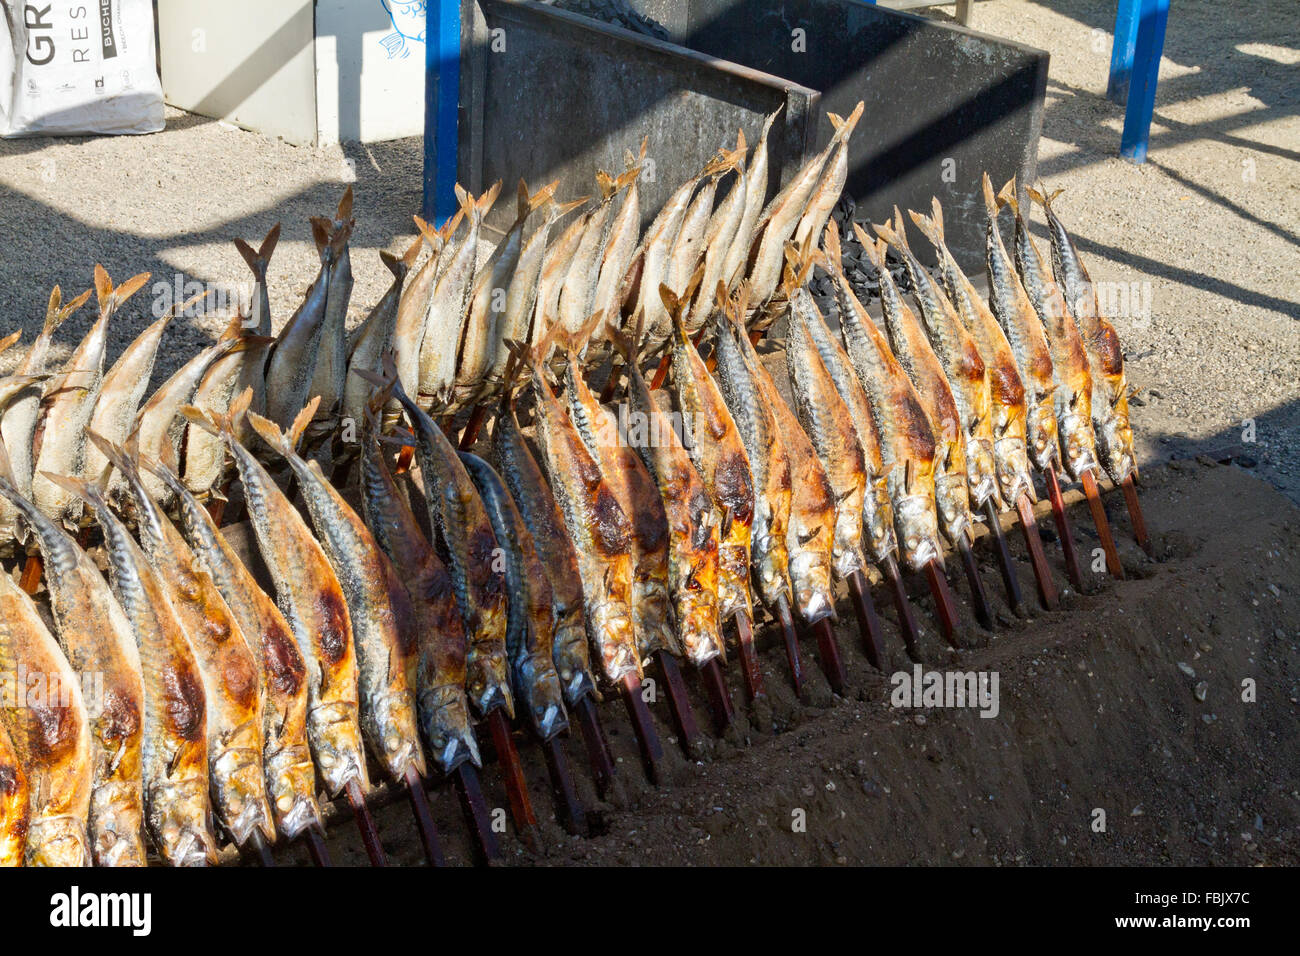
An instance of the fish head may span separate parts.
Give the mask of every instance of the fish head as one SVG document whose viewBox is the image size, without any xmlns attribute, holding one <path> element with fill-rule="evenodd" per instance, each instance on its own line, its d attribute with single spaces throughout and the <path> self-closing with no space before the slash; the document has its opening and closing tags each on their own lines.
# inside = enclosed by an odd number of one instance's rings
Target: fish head
<svg viewBox="0 0 1300 956">
<path fill-rule="evenodd" d="M 265 770 L 268 792 L 277 828 L 287 839 L 293 839 L 310 826 L 321 826 L 321 815 L 316 799 L 315 767 L 308 747 L 303 745 L 287 747 L 267 756 Z"/>
<path fill-rule="evenodd" d="M 701 588 L 684 588 L 675 598 L 678 637 L 685 657 L 698 667 L 722 655 L 724 646 L 719 627 L 718 605 L 716 592 Z"/>
<path fill-rule="evenodd" d="M 504 600 L 482 608 L 477 625 L 470 639 L 466 671 L 466 689 L 471 700 L 480 714 L 485 715 L 498 707 L 504 707 L 509 717 L 514 718 L 514 703 L 510 688 L 509 670 L 505 640 L 506 626 L 506 609 Z"/>
<path fill-rule="evenodd" d="M 1096 447 L 1105 471 L 1117 485 L 1122 482 L 1136 471 L 1136 463 L 1133 432 L 1127 415 L 1111 415 L 1103 422 L 1095 424 Z"/>
<path fill-rule="evenodd" d="M 931 561 L 940 558 L 942 553 L 940 544 L 935 499 L 919 494 L 902 497 L 894 501 L 894 514 L 899 544 L 904 562 L 914 571 L 920 571 Z"/>
<path fill-rule="evenodd" d="M 456 684 L 425 689 L 420 695 L 418 711 L 425 740 L 431 759 L 443 774 L 449 774 L 467 760 L 476 766 L 482 766 L 476 738 L 472 729 L 468 702 L 464 689 Z"/>
<path fill-rule="evenodd" d="M 516 669 L 516 686 L 528 719 L 541 740 L 547 740 L 568 727 L 568 721 L 563 702 L 563 693 L 559 677 L 548 654 L 526 656 Z"/>
<path fill-rule="evenodd" d="M 85 867 L 91 865 L 91 860 L 85 822 L 70 816 L 56 816 L 44 818 L 33 817 L 28 827 L 26 865 L 30 867 Z"/>
<path fill-rule="evenodd" d="M 265 790 L 261 754 L 258 749 L 233 748 L 225 750 L 210 766 L 211 787 L 223 826 L 228 830 L 236 844 L 242 845 L 250 838 L 254 830 L 261 830 L 269 841 L 274 839 L 274 829 Z"/>
<path fill-rule="evenodd" d="M 331 796 L 339 795 L 350 780 L 358 780 L 364 792 L 368 788 L 369 782 L 360 735 L 357 705 L 355 701 L 323 703 L 309 712 L 309 737 L 317 769 Z"/>
<path fill-rule="evenodd" d="M 1086 416 L 1073 412 L 1069 412 L 1058 417 L 1058 433 L 1065 467 L 1070 476 L 1078 480 L 1083 473 L 1097 467 L 1097 455 L 1092 425 Z"/>
<path fill-rule="evenodd" d="M 209 799 L 205 779 L 202 775 L 162 783 L 152 787 L 147 795 L 150 830 L 160 855 L 172 866 L 201 866 L 216 862 L 216 849 L 208 824 Z"/>
<path fill-rule="evenodd" d="M 835 618 L 832 584 L 832 556 L 829 552 L 802 549 L 791 554 L 790 569 L 795 606 L 805 623 L 811 625 L 827 618 Z"/>
<path fill-rule="evenodd" d="M 1027 412 L 1026 430 L 1029 456 L 1037 467 L 1044 470 L 1058 457 L 1057 446 L 1058 425 L 1053 397 L 1049 394 L 1039 401 L 1028 405 Z"/>
<path fill-rule="evenodd" d="M 889 495 L 887 478 L 882 474 L 869 480 L 863 499 L 862 515 L 863 533 L 871 557 L 878 562 L 896 553 L 898 545 L 894 527 L 893 508 Z"/>
<path fill-rule="evenodd" d="M 363 702 L 363 724 L 369 716 L 369 741 L 372 752 L 392 780 L 405 780 L 408 770 L 413 769 L 422 777 L 426 771 L 424 755 L 418 739 L 415 697 L 403 686 L 400 690 L 369 697 Z"/>
<path fill-rule="evenodd" d="M 594 646 L 600 650 L 602 672 L 610 683 L 617 686 L 629 675 L 642 676 L 642 670 L 633 635 L 634 629 L 626 602 L 614 600 L 604 600 L 592 608 L 589 620 Z"/>
<path fill-rule="evenodd" d="M 123 779 L 104 781 L 97 786 L 92 797 L 91 817 L 92 821 L 91 835 L 95 865 L 109 867 L 146 866 L 147 856 L 143 841 L 143 817 L 142 796 L 137 777 L 135 786 Z"/>
<path fill-rule="evenodd" d="M 966 447 L 967 477 L 970 499 L 970 507 L 982 507 L 984 503 L 997 494 L 996 467 L 992 441 L 981 438 L 968 440 Z"/>
<path fill-rule="evenodd" d="M 595 691 L 595 684 L 590 671 L 590 664 L 586 633 L 581 606 L 571 614 L 559 614 L 553 642 L 553 661 L 564 692 L 565 700 L 571 705 L 580 700 L 584 695 Z"/>
<path fill-rule="evenodd" d="M 1002 501 L 1013 505 L 1022 494 L 1028 495 L 1030 502 L 1037 499 L 1029 469 L 1029 464 L 1025 440 L 1017 436 L 998 439 L 995 446 L 998 488 Z"/>
</svg>

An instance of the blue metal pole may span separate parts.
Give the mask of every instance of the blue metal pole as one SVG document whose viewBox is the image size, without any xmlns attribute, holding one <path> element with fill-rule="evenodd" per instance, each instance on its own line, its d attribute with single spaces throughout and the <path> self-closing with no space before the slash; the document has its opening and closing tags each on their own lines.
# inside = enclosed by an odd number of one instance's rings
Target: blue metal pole
<svg viewBox="0 0 1300 956">
<path fill-rule="evenodd" d="M 423 216 L 438 228 L 454 213 L 457 205 L 454 192 L 457 174 L 459 71 L 460 67 L 460 0 L 429 0 L 426 12 L 426 58 Z"/>
<path fill-rule="evenodd" d="M 1169 0 L 1141 0 L 1141 16 L 1135 49 L 1133 71 L 1128 94 L 1125 121 L 1120 143 L 1120 156 L 1139 165 L 1146 160 L 1150 127 L 1153 115 L 1159 68 L 1163 48 L 1169 4 Z"/>
<path fill-rule="evenodd" d="M 1106 95 L 1108 99 L 1117 104 L 1123 105 L 1127 97 L 1138 30 L 1140 0 L 1118 0 L 1108 84 Z"/>
</svg>

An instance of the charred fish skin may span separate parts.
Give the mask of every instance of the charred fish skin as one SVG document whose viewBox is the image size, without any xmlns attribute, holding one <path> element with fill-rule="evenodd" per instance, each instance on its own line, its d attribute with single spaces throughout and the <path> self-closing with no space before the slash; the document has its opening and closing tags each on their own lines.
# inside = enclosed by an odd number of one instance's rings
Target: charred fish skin
<svg viewBox="0 0 1300 956">
<path fill-rule="evenodd" d="M 829 226 L 826 231 L 827 255 L 822 261 L 831 278 L 839 311 L 841 337 L 854 372 L 870 400 L 872 414 L 881 442 L 881 453 L 901 556 L 908 567 L 917 572 L 942 555 L 939 539 L 934 476 L 936 445 L 933 427 L 918 392 L 886 340 L 852 290 L 842 269 L 837 231 Z M 882 276 L 882 296 L 889 291 Z M 869 239 L 863 247 L 874 249 Z"/>
<path fill-rule="evenodd" d="M 672 381 L 685 428 L 684 444 L 714 504 L 719 530 L 718 581 L 718 614 L 724 622 L 740 612 L 752 618 L 752 597 L 750 587 L 750 558 L 755 499 L 754 484 L 749 457 L 726 402 L 684 327 L 684 303 L 665 287 L 660 289 L 674 326 L 672 350 Z"/>
<path fill-rule="evenodd" d="M 593 646 L 600 652 L 602 673 L 610 684 L 617 687 L 627 675 L 643 676 L 631 612 L 632 564 L 631 524 L 562 406 L 545 381 L 539 368 L 533 367 L 532 384 L 537 404 L 537 432 L 554 494 L 577 552 L 587 614 L 587 629 Z"/>
<path fill-rule="evenodd" d="M 184 410 L 192 422 L 218 430 L 233 457 L 243 485 L 248 513 L 261 553 L 275 585 L 277 605 L 290 626 L 307 668 L 309 701 L 307 720 L 308 736 L 318 772 L 330 796 L 336 796 L 354 779 L 364 791 L 370 787 L 359 721 L 357 664 L 348 609 L 339 582 L 320 543 L 259 461 L 233 435 L 233 420 L 243 415 L 252 393 L 246 392 L 235 402 L 229 419 L 208 420 L 191 407 Z"/>
<path fill-rule="evenodd" d="M 166 593 L 194 653 L 203 684 L 206 705 L 210 784 L 216 813 L 237 844 L 246 843 L 255 828 L 273 842 L 274 828 L 262 771 L 262 699 L 255 661 L 238 623 L 213 582 L 173 524 L 145 488 L 138 466 L 124 451 L 91 432 L 90 438 L 126 479 L 135 503 L 138 538 Z"/>
<path fill-rule="evenodd" d="M 835 496 L 834 553 L 836 572 L 843 578 L 865 570 L 866 564 L 861 548 L 863 505 L 866 489 L 866 469 L 861 444 L 853 424 L 851 411 L 840 395 L 814 344 L 809 323 L 822 320 L 806 288 L 800 285 L 790 289 L 788 296 L 790 305 L 789 336 L 786 356 L 796 413 L 822 464 Z"/>
<path fill-rule="evenodd" d="M 597 694 L 585 632 L 584 596 L 577 554 L 565 527 L 563 515 L 525 439 L 516 417 L 508 386 L 504 393 L 503 408 L 494 428 L 491 445 L 492 458 L 519 508 L 536 546 L 551 584 L 555 622 L 553 660 L 563 686 L 566 703 L 572 707 L 588 694 Z"/>
<path fill-rule="evenodd" d="M 501 478 L 485 460 L 466 452 L 459 455 L 482 494 L 499 543 L 504 547 L 507 583 L 520 611 L 518 621 L 513 621 L 507 640 L 511 658 L 513 682 L 517 698 L 522 701 L 532 727 L 540 739 L 548 740 L 569 727 L 560 682 L 552 660 L 554 629 L 550 588 L 531 537 Z"/>
<path fill-rule="evenodd" d="M 18 867 L 23 864 L 26 849 L 27 833 L 30 821 L 30 788 L 17 753 L 2 720 L 0 720 L 0 868 Z"/>
<path fill-rule="evenodd" d="M 469 636 L 466 687 L 472 702 L 482 717 L 501 706 L 513 720 L 514 704 L 509 681 L 509 663 L 506 648 L 507 599 L 504 576 L 496 559 L 498 545 L 483 501 L 446 435 L 397 384 L 393 393 L 405 408 L 414 428 L 416 447 L 431 525 L 444 542 L 449 558 L 448 566 L 458 605 Z"/>
<path fill-rule="evenodd" d="M 74 540 L 21 495 L 8 480 L 0 479 L 0 494 L 13 504 L 32 530 L 44 559 L 44 573 L 57 636 L 75 673 L 97 675 L 101 685 L 100 701 L 89 709 L 93 779 L 89 818 L 89 833 L 94 865 L 110 867 L 145 866 L 147 853 L 142 841 L 144 815 L 141 755 L 145 703 L 140 659 L 130 624 L 96 565 Z"/>
<path fill-rule="evenodd" d="M 266 790 L 278 831 L 291 840 L 310 826 L 323 826 L 315 789 L 315 770 L 307 735 L 308 690 L 306 666 L 288 622 L 233 550 L 210 515 L 173 472 L 158 462 L 143 464 L 175 493 L 179 509 L 181 530 L 238 621 L 258 669 L 264 697 L 263 716 L 263 768 Z"/>
<path fill-rule="evenodd" d="M 1013 351 L 999 323 L 960 267 L 946 245 L 942 210 L 936 197 L 932 202 L 932 213 L 929 218 L 912 211 L 911 218 L 935 247 L 938 256 L 941 283 L 963 324 L 974 340 L 988 372 L 992 420 L 993 454 L 999 494 L 1003 502 L 1012 505 L 1024 494 L 1033 502 L 1036 496 L 1029 468 L 1026 440 L 1027 397 Z"/>
<path fill-rule="evenodd" d="M 208 825 L 210 810 L 206 707 L 206 697 L 197 659 L 155 570 L 96 487 L 56 476 L 90 505 L 104 534 L 112 589 L 133 630 L 140 656 L 145 700 L 142 748 L 142 767 L 146 823 L 159 854 L 172 866 L 202 866 L 215 859 L 215 847 Z"/>
<path fill-rule="evenodd" d="M 570 418 L 630 522 L 633 563 L 631 607 L 639 653 L 644 661 L 661 649 L 680 657 L 681 650 L 670 624 L 671 606 L 667 516 L 657 487 L 636 450 L 628 445 L 613 414 L 601 406 L 586 384 L 576 354 L 569 350 L 564 385 Z"/>
<path fill-rule="evenodd" d="M 1099 466 L 1092 420 L 1092 401 L 1093 387 L 1088 356 L 1077 327 L 1029 231 L 1014 194 L 1015 186 L 1012 179 L 998 197 L 1012 209 L 1015 220 L 1015 260 L 1023 286 L 1043 328 L 1050 348 L 1056 387 L 1055 402 L 1060 450 L 1066 471 L 1074 479 Z"/>
<path fill-rule="evenodd" d="M 1029 457 L 1039 469 L 1045 471 L 1059 460 L 1053 365 L 1046 335 L 1003 242 L 997 220 L 1001 205 L 995 197 L 989 177 L 986 172 L 981 180 L 988 222 L 986 233 L 986 267 L 989 280 L 991 310 L 1004 332 L 1014 355 L 1026 393 L 1026 435 Z"/>
<path fill-rule="evenodd" d="M 448 775 L 467 760 L 481 767 L 478 745 L 471 725 L 469 701 L 465 691 L 467 637 L 447 570 L 423 535 L 384 458 L 377 435 L 368 433 L 362 447 L 361 476 L 363 514 L 379 545 L 399 570 L 411 599 L 416 626 L 419 656 L 416 673 L 417 714 L 430 757 L 442 773 Z"/>
<path fill-rule="evenodd" d="M 1129 407 L 1130 390 L 1124 371 L 1123 351 L 1115 328 L 1099 309 L 1095 287 L 1079 256 L 1072 240 L 1050 204 L 1060 191 L 1049 195 L 1028 189 L 1030 198 L 1043 207 L 1048 221 L 1053 269 L 1058 286 L 1063 292 L 1067 310 L 1074 319 L 1089 357 L 1093 386 L 1091 411 L 1097 450 L 1102 466 L 1117 485 L 1137 473 L 1136 459 Z"/>
<path fill-rule="evenodd" d="M 0 576 L 0 723 L 4 724 L 29 783 L 31 810 L 27 826 L 24 864 L 28 866 L 90 866 L 91 858 L 86 825 L 92 795 L 91 745 L 89 723 L 79 675 L 73 669 L 43 623 L 34 602 L 6 575 Z M 39 693 L 31 689 L 32 676 L 37 678 L 55 693 Z"/>
<path fill-rule="evenodd" d="M 721 634 L 718 601 L 719 531 L 712 499 L 674 428 L 657 403 L 633 359 L 632 343 L 616 336 L 615 341 L 627 360 L 629 377 L 628 404 L 647 426 L 638 433 L 630 428 L 625 440 L 639 453 L 657 484 L 668 522 L 669 533 L 670 581 L 678 639 L 687 659 L 698 668 L 717 658 L 725 660 L 725 645 Z"/>
<path fill-rule="evenodd" d="M 755 486 L 755 509 L 751 535 L 751 572 L 765 606 L 775 609 L 782 600 L 792 605 L 786 538 L 789 524 L 792 492 L 789 460 L 774 416 L 762 394 L 755 366 L 758 360 L 743 330 L 744 302 L 728 303 L 717 312 L 717 353 L 716 378 L 748 454 Z"/>
</svg>

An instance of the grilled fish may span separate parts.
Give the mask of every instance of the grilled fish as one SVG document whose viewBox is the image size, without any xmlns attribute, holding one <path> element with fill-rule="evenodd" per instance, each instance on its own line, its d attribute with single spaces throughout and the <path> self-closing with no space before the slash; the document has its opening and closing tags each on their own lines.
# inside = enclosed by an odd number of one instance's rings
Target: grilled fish
<svg viewBox="0 0 1300 956">
<path fill-rule="evenodd" d="M 821 171 L 821 175 L 808 201 L 793 238 L 796 247 L 801 249 L 808 245 L 815 245 L 822 233 L 835 205 L 840 199 L 847 177 L 848 168 L 847 163 L 848 141 L 861 117 L 866 104 L 860 100 L 847 119 L 832 113 L 827 113 L 837 141 Z"/>
<path fill-rule="evenodd" d="M 15 748 L 3 723 L 0 719 L 0 868 L 21 866 L 24 860 L 30 816 L 30 788 Z"/>
<path fill-rule="evenodd" d="M 641 216 L 638 183 L 644 160 L 647 141 L 643 140 L 639 158 L 628 151 L 626 159 L 626 187 L 619 209 L 614 215 L 600 269 L 595 295 L 591 309 L 591 314 L 604 316 L 608 321 L 617 323 L 624 296 L 628 292 L 626 279 L 638 246 Z"/>
<path fill-rule="evenodd" d="M 631 169 L 616 178 L 602 171 L 597 171 L 596 178 L 601 197 L 598 204 L 585 215 L 582 235 L 570 261 L 559 296 L 556 315 L 563 329 L 572 335 L 577 333 L 594 311 L 601 271 L 617 217 L 615 210 L 617 197 L 636 181 L 640 169 Z"/>
<path fill-rule="evenodd" d="M 710 216 L 702 238 L 703 270 L 698 290 L 685 321 L 686 329 L 693 334 L 705 325 L 716 306 L 715 291 L 719 283 L 726 279 L 726 260 L 740 228 L 745 209 L 746 194 L 744 161 L 747 151 L 743 130 L 738 132 L 736 148 L 730 155 L 731 170 L 736 174 L 727 193 Z"/>
<path fill-rule="evenodd" d="M 462 451 L 459 456 L 481 493 L 498 542 L 504 552 L 505 576 L 512 596 L 507 632 L 507 644 L 516 699 L 521 702 L 532 728 L 541 740 L 548 740 L 568 727 L 561 684 L 553 662 L 554 623 L 549 585 L 531 537 L 501 478 L 487 462 L 475 455 Z"/>
<path fill-rule="evenodd" d="M 463 216 L 463 211 L 459 211 L 439 230 L 434 230 L 418 216 L 413 217 L 423 242 L 429 246 L 430 255 L 405 285 L 398 307 L 393 339 L 394 356 L 399 379 L 404 389 L 413 394 L 418 389 L 420 353 L 424 336 L 425 321 L 439 263 L 448 238 L 453 234 Z M 396 401 L 392 408 L 394 418 L 398 413 Z"/>
<path fill-rule="evenodd" d="M 692 197 L 701 179 L 708 175 L 709 170 L 707 166 L 700 173 L 685 182 L 673 193 L 652 222 L 642 239 L 641 247 L 634 258 L 634 269 L 639 261 L 640 272 L 634 316 L 638 316 L 644 330 L 645 341 L 637 343 L 640 354 L 649 354 L 659 347 L 671 333 L 671 323 L 659 291 L 661 285 L 668 280 L 671 254 L 688 212 Z"/>
<path fill-rule="evenodd" d="M 988 221 L 986 240 L 986 264 L 989 280 L 991 310 L 1004 332 L 1017 364 L 1026 394 L 1026 435 L 1029 457 L 1039 469 L 1045 470 L 1059 460 L 1054 392 L 1053 365 L 1046 335 L 1003 243 L 997 222 L 1000 205 L 995 197 L 989 177 L 986 172 L 981 180 Z"/>
<path fill-rule="evenodd" d="M 656 402 L 635 361 L 633 340 L 611 331 L 611 339 L 627 363 L 629 421 L 635 413 L 637 426 L 628 428 L 623 439 L 638 452 L 655 481 L 666 513 L 669 535 L 669 580 L 676 622 L 676 636 L 687 659 L 700 668 L 714 658 L 725 659 L 725 645 L 722 638 L 718 608 L 718 524 L 711 497 L 668 415 Z M 584 545 L 579 540 L 580 555 Z"/>
<path fill-rule="evenodd" d="M 1021 215 L 1015 195 L 1015 183 L 1011 179 L 1000 193 L 999 200 L 1011 208 L 1015 217 L 1015 256 L 1018 271 L 1028 297 L 1042 325 L 1050 349 L 1056 390 L 1054 394 L 1059 443 L 1065 469 L 1077 481 L 1084 472 L 1097 468 L 1098 461 L 1091 411 L 1093 389 L 1088 356 L 1079 332 L 1062 296 Z"/>
<path fill-rule="evenodd" d="M 380 547 L 394 563 L 403 579 L 412 604 L 418 650 L 416 677 L 417 716 L 432 760 L 445 775 L 467 760 L 481 767 L 478 745 L 470 723 L 469 704 L 465 689 L 467 642 L 465 625 L 458 609 L 449 573 L 422 532 L 407 500 L 402 496 L 385 459 L 376 431 L 378 411 L 388 399 L 381 393 L 373 408 L 362 445 L 361 482 L 363 514 Z"/>
<path fill-rule="evenodd" d="M 146 823 L 157 851 L 172 866 L 204 865 L 215 860 L 215 846 L 207 825 L 210 812 L 206 698 L 198 661 L 167 595 L 166 589 L 144 553 L 113 513 L 99 488 L 75 478 L 52 476 L 90 505 L 104 534 L 113 592 L 132 627 L 140 658 L 144 692 L 142 771 Z"/>
<path fill-rule="evenodd" d="M 263 726 L 262 700 L 257 668 L 243 632 L 209 574 L 203 569 L 175 526 L 145 489 L 141 474 L 130 454 L 91 432 L 90 439 L 127 480 L 134 500 L 139 542 L 157 575 L 194 653 L 203 683 L 206 705 L 210 787 L 217 816 L 239 846 L 247 841 L 255 828 L 261 830 L 268 841 L 274 841 L 274 829 L 262 772 Z"/>
<path fill-rule="evenodd" d="M 999 493 L 1003 502 L 1013 506 L 1022 494 L 1034 501 L 1036 496 L 1029 468 L 1026 444 L 1026 424 L 1027 406 L 1026 391 L 1016 364 L 1015 356 L 1001 326 L 947 248 L 941 207 L 936 197 L 932 202 L 932 215 L 928 217 L 912 212 L 910 217 L 935 247 L 938 255 L 941 281 L 948 298 L 975 342 L 988 372 L 993 436 L 993 455 Z"/>
<path fill-rule="evenodd" d="M 826 229 L 826 256 L 819 261 L 832 280 L 838 306 L 841 334 L 851 365 L 869 399 L 872 416 L 877 431 L 899 547 L 905 564 L 915 571 L 941 556 L 936 509 L 935 474 L 936 442 L 934 428 L 921 397 L 886 340 L 852 290 L 841 265 L 838 235 L 833 224 Z M 895 288 L 881 279 L 882 300 L 888 305 L 892 294 L 894 307 L 903 305 Z M 866 236 L 862 246 L 875 254 L 875 245 Z"/>
<path fill-rule="evenodd" d="M 290 626 L 307 669 L 309 701 L 307 731 L 316 766 L 330 796 L 336 796 L 354 779 L 364 792 L 369 786 L 359 721 L 357 662 L 347 605 L 338 580 L 323 549 L 297 511 L 255 457 L 234 436 L 234 421 L 245 414 L 252 395 L 247 390 L 233 402 L 229 416 L 207 415 L 187 406 L 182 412 L 194 423 L 214 429 L 221 435 L 236 464 L 242 482 L 249 515 L 263 560 L 275 584 L 277 605 Z"/>
<path fill-rule="evenodd" d="M 197 558 L 215 583 L 244 636 L 258 671 L 262 697 L 263 772 L 266 790 L 278 830 L 291 840 L 311 825 L 323 826 L 315 789 L 315 768 L 308 743 L 307 718 L 309 705 L 307 668 L 288 622 L 232 548 L 207 511 L 173 472 L 160 462 L 140 462 L 175 494 L 180 516 L 180 526 Z"/>
<path fill-rule="evenodd" d="M 743 278 L 768 191 L 769 166 L 767 144 L 771 127 L 780 112 L 780 107 L 764 120 L 760 135 L 747 166 L 741 174 L 744 190 L 743 210 L 734 237 L 729 246 L 724 261 L 723 276 L 728 288 L 736 286 Z"/>
<path fill-rule="evenodd" d="M 347 350 L 348 372 L 344 388 L 340 419 L 358 431 L 365 420 L 368 401 L 374 386 L 356 372 L 363 370 L 379 376 L 382 372 L 383 360 L 392 348 L 405 282 L 410 269 L 415 265 L 424 244 L 423 238 L 416 238 L 400 259 L 381 250 L 380 259 L 393 275 L 393 280 L 382 297 L 363 322 L 348 338 Z"/>
<path fill-rule="evenodd" d="M 144 813 L 141 768 L 141 751 L 145 705 L 140 656 L 130 624 L 95 563 L 61 527 L 20 496 L 10 481 L 0 479 L 0 493 L 18 509 L 33 534 L 44 558 L 44 574 L 57 635 L 75 673 L 97 676 L 99 701 L 89 701 L 90 752 L 93 780 L 89 816 L 89 834 L 94 863 L 98 866 L 145 866 L 146 852 L 142 842 Z"/>
<path fill-rule="evenodd" d="M 1103 467 L 1117 485 L 1137 472 L 1129 408 L 1130 388 L 1125 377 L 1122 348 L 1113 325 L 1100 311 L 1095 287 L 1071 239 L 1050 204 L 1060 190 L 1048 196 L 1028 188 L 1029 197 L 1043 206 L 1047 218 L 1052 252 L 1052 264 L 1057 284 L 1064 296 L 1067 310 L 1075 322 L 1088 355 L 1093 388 L 1091 410 L 1097 454 Z"/>
<path fill-rule="evenodd" d="M 92 794 L 91 736 L 80 676 L 72 667 L 45 626 L 34 603 L 8 576 L 0 574 L 0 723 L 4 723 L 29 786 L 30 808 L 24 861 L 27 866 L 89 866 L 91 861 L 86 825 Z"/>
<path fill-rule="evenodd" d="M 234 244 L 254 275 L 255 285 L 246 327 L 251 333 L 268 338 L 272 333 L 272 326 L 267 279 L 267 274 L 270 259 L 279 240 L 281 224 L 277 222 L 268 232 L 257 250 L 253 250 L 251 246 L 242 239 L 236 238 Z"/>
<path fill-rule="evenodd" d="M 344 393 L 347 364 L 346 319 L 354 282 L 350 263 L 349 238 L 356 222 L 351 217 L 353 198 L 352 186 L 348 186 L 339 204 L 333 221 L 325 227 L 336 256 L 327 281 L 325 309 L 313 375 L 308 395 L 320 397 L 317 418 L 333 420 Z"/>
</svg>

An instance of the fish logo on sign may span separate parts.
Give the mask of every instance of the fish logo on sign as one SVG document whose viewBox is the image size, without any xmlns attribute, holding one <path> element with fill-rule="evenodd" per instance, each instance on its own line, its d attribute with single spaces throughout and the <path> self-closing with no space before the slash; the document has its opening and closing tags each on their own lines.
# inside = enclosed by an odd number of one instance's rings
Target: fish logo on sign
<svg viewBox="0 0 1300 956">
<path fill-rule="evenodd" d="M 427 8 L 427 0 L 380 0 L 380 3 L 388 14 L 394 28 L 394 32 L 384 37 L 380 42 L 384 47 L 389 59 L 404 59 L 410 56 L 410 43 L 424 43 Z"/>
<path fill-rule="evenodd" d="M 102 58 L 107 59 L 116 57 L 118 52 L 113 30 L 113 21 L 111 0 L 99 0 L 99 21 L 102 49 Z"/>
</svg>

